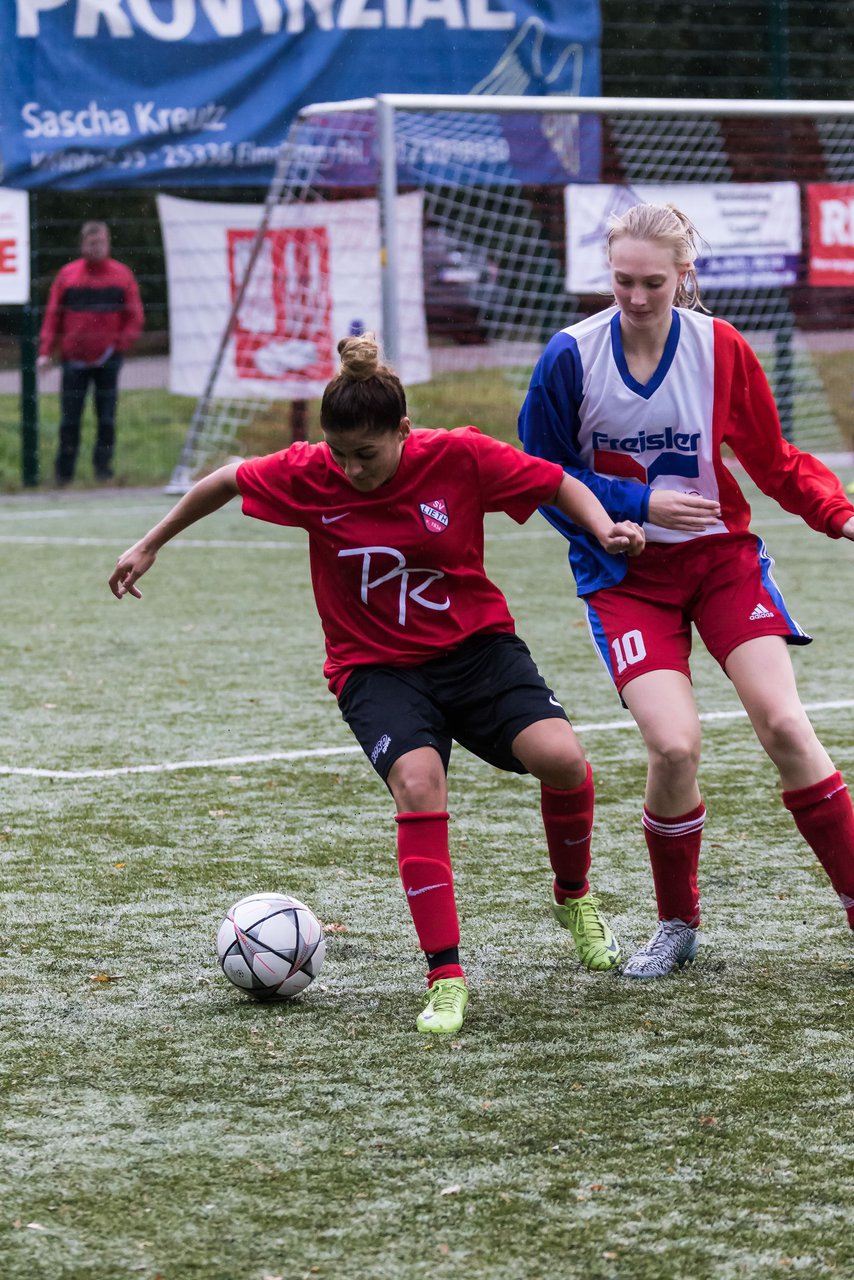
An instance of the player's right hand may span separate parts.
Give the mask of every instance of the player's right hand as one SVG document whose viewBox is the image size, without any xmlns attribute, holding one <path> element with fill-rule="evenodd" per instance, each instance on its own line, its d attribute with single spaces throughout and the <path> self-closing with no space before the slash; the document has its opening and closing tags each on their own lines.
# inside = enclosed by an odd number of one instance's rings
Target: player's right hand
<svg viewBox="0 0 854 1280">
<path fill-rule="evenodd" d="M 651 491 L 647 518 L 649 523 L 665 528 L 686 532 L 699 533 L 717 523 L 720 518 L 720 506 L 717 501 L 704 498 L 698 495 L 663 489 Z"/>
<path fill-rule="evenodd" d="M 141 599 L 143 595 L 135 585 L 136 581 L 152 566 L 157 553 L 146 549 L 138 542 L 118 559 L 115 569 L 109 579 L 110 590 L 119 599 L 128 594 Z"/>
</svg>

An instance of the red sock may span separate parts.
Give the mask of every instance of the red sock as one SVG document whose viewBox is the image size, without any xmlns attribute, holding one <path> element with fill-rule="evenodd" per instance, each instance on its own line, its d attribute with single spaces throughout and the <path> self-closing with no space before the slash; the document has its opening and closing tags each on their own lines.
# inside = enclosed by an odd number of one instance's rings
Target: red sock
<svg viewBox="0 0 854 1280">
<path fill-rule="evenodd" d="M 568 898 L 577 899 L 588 891 L 587 875 L 591 861 L 590 850 L 593 821 L 594 793 L 592 770 L 588 762 L 585 782 L 570 790 L 558 790 L 541 783 L 541 810 L 551 866 L 557 880 L 582 885 L 578 890 L 568 891 L 554 883 L 555 899 L 561 904 Z"/>
<path fill-rule="evenodd" d="M 427 982 L 428 990 L 438 980 L 450 978 L 465 978 L 464 972 L 459 964 L 444 964 L 429 971 L 427 975 Z"/>
<path fill-rule="evenodd" d="M 659 919 L 679 919 L 695 927 L 699 924 L 700 904 L 697 873 L 706 810 L 701 802 L 695 809 L 679 817 L 665 818 L 654 815 L 644 805 L 643 826 L 652 869 Z"/>
<path fill-rule="evenodd" d="M 398 862 L 400 874 L 420 946 L 425 953 L 434 954 L 458 946 L 460 938 L 448 841 L 448 813 L 398 813 Z M 443 965 L 442 977 L 465 976 L 460 965 Z M 435 981 L 435 973 L 430 975 Z"/>
<path fill-rule="evenodd" d="M 824 868 L 847 913 L 849 925 L 854 929 L 854 806 L 841 774 L 837 771 L 825 780 L 802 789 L 783 791 L 782 798 L 784 805 L 791 812 L 798 830 L 814 852 Z"/>
</svg>

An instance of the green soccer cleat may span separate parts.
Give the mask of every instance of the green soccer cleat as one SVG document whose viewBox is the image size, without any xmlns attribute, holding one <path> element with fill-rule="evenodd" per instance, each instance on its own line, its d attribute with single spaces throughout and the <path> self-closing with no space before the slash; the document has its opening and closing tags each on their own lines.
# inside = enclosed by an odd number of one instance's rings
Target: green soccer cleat
<svg viewBox="0 0 854 1280">
<path fill-rule="evenodd" d="M 468 1000 L 468 992 L 464 978 L 438 979 L 430 988 L 427 1005 L 417 1019 L 417 1027 L 420 1032 L 439 1034 L 454 1034 L 461 1029 Z"/>
<path fill-rule="evenodd" d="M 560 925 L 571 932 L 580 962 L 588 970 L 607 971 L 617 966 L 621 958 L 620 946 L 600 912 L 598 902 L 592 893 L 588 892 L 580 899 L 567 899 L 562 905 L 553 899 L 552 910 Z"/>
</svg>

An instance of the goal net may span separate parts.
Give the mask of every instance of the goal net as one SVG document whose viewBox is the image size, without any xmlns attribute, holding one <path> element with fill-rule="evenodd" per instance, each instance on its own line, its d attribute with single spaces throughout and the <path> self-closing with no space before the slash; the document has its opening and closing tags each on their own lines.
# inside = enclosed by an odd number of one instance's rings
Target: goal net
<svg viewBox="0 0 854 1280">
<path fill-rule="evenodd" d="M 700 274 L 706 306 L 745 332 L 765 366 L 777 399 L 784 433 L 802 448 L 833 455 L 851 451 L 854 425 L 847 357 L 854 346 L 854 184 L 854 108 L 848 104 L 616 99 L 385 97 L 306 108 L 289 128 L 266 199 L 236 230 L 220 217 L 221 256 L 206 254 L 200 227 L 168 254 L 171 305 L 188 280 L 229 269 L 227 289 L 211 281 L 212 305 L 184 314 L 180 336 L 172 308 L 173 391 L 176 363 L 192 364 L 198 403 L 169 490 L 178 493 L 230 454 L 266 451 L 289 443 L 290 403 L 304 411 L 334 371 L 336 340 L 363 327 L 374 329 L 412 395 L 412 417 L 419 425 L 453 426 L 470 421 L 509 438 L 534 362 L 552 333 L 610 304 L 601 239 L 608 213 L 643 200 L 671 201 L 689 213 L 705 240 Z"/>
</svg>

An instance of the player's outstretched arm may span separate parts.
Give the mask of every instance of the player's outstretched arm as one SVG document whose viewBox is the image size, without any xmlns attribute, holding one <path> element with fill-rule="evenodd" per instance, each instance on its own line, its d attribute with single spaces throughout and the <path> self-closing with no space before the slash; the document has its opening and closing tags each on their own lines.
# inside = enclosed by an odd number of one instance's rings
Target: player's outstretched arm
<svg viewBox="0 0 854 1280">
<path fill-rule="evenodd" d="M 606 551 L 612 554 L 625 553 L 634 556 L 644 550 L 645 536 L 641 527 L 630 520 L 615 523 L 594 493 L 583 483 L 565 473 L 554 499 L 551 504 L 576 524 L 586 529 L 594 535 Z"/>
<path fill-rule="evenodd" d="M 717 522 L 720 517 L 720 504 L 715 500 L 703 498 L 698 495 L 663 489 L 651 491 L 647 516 L 648 522 L 661 527 L 687 532 L 701 532 Z"/>
<path fill-rule="evenodd" d="M 152 565 L 160 548 L 187 527 L 222 507 L 239 493 L 236 477 L 238 462 L 223 467 L 201 480 L 179 501 L 163 519 L 119 558 L 109 581 L 110 590 L 119 599 L 128 594 L 140 599 L 142 594 L 134 584 Z"/>
</svg>

